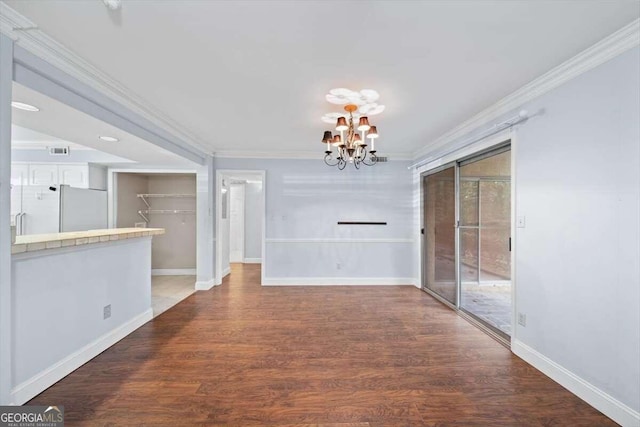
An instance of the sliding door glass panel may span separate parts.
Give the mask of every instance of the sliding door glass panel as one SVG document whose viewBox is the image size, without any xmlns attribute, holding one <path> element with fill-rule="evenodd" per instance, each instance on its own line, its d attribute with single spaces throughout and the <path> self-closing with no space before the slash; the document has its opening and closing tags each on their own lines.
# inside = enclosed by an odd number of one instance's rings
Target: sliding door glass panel
<svg viewBox="0 0 640 427">
<path fill-rule="evenodd" d="M 479 223 L 479 204 L 478 191 L 479 181 L 470 179 L 460 179 L 460 200 L 459 204 L 460 210 L 460 276 L 462 282 L 477 282 L 479 279 L 478 273 L 479 261 L 479 239 L 478 235 Z"/>
<path fill-rule="evenodd" d="M 480 246 L 482 249 L 480 254 L 482 268 L 480 275 L 480 282 L 510 281 L 511 272 L 509 243 L 510 235 L 510 181 L 481 181 L 480 185 L 482 221 Z"/>
<path fill-rule="evenodd" d="M 460 226 L 473 226 L 477 227 L 479 224 L 479 205 L 478 190 L 479 182 L 476 180 L 461 180 L 460 185 Z"/>
<path fill-rule="evenodd" d="M 493 155 L 484 155 L 461 163 L 459 168 L 460 190 L 460 308 L 507 336 L 511 334 L 511 305 L 510 224 L 511 220 L 510 153 L 508 149 Z"/>
<path fill-rule="evenodd" d="M 462 283 L 478 283 L 479 279 L 479 272 L 478 268 L 479 264 L 479 251 L 478 228 L 460 228 L 460 265 L 461 279 Z"/>
<path fill-rule="evenodd" d="M 423 177 L 424 223 L 424 282 L 423 286 L 436 293 L 451 303 L 456 305 L 456 292 L 455 241 L 455 168 L 451 167 Z"/>
</svg>

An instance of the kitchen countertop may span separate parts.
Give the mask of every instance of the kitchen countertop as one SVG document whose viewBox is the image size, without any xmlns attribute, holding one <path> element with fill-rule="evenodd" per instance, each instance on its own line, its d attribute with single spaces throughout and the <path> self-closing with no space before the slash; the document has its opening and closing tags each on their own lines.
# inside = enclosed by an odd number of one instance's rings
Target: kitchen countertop
<svg viewBox="0 0 640 427">
<path fill-rule="evenodd" d="M 17 236 L 15 244 L 12 245 L 12 254 L 58 248 L 98 243 L 165 234 L 164 228 L 116 228 L 114 229 L 107 229 L 45 234 Z"/>
</svg>

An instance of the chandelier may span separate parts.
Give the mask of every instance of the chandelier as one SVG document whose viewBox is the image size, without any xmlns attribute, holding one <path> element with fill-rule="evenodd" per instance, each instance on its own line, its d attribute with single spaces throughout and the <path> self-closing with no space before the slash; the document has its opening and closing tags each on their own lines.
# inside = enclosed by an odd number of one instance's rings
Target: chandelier
<svg viewBox="0 0 640 427">
<path fill-rule="evenodd" d="M 375 103 L 379 96 L 374 90 L 364 90 L 357 92 L 348 89 L 332 89 L 326 97 L 329 102 L 336 104 L 345 104 L 344 109 L 347 114 L 341 113 L 331 113 L 324 116 L 322 121 L 329 122 L 336 121 L 335 129 L 338 133 L 334 134 L 330 131 L 324 131 L 322 141 L 326 146 L 324 161 L 328 166 L 336 166 L 342 171 L 348 163 L 353 164 L 355 168 L 359 169 L 361 165 L 372 166 L 378 162 L 375 147 L 375 140 L 379 137 L 376 126 L 369 125 L 368 116 L 360 114 L 378 114 L 384 110 L 384 106 Z M 368 150 L 367 139 L 372 145 Z M 335 158 L 332 147 L 336 147 Z M 358 123 L 357 128 L 354 124 L 355 119 Z"/>
</svg>

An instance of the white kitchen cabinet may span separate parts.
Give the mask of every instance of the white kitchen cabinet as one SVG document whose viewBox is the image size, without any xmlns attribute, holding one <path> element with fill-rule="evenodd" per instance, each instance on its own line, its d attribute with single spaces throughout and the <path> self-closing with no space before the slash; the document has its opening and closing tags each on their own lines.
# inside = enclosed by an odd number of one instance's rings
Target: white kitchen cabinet
<svg viewBox="0 0 640 427">
<path fill-rule="evenodd" d="M 58 165 L 58 181 L 60 185 L 67 185 L 79 188 L 89 188 L 89 166 L 80 164 L 81 165 Z"/>
<path fill-rule="evenodd" d="M 50 186 L 54 186 L 58 185 L 58 166 L 55 164 L 37 164 L 33 163 L 29 165 L 29 185 Z"/>
<path fill-rule="evenodd" d="M 11 171 L 11 186 L 20 186 L 27 185 L 28 183 L 29 172 L 29 168 L 27 164 L 12 164 Z"/>
<path fill-rule="evenodd" d="M 50 186 L 67 185 L 78 188 L 88 188 L 102 190 L 107 190 L 107 177 L 106 168 L 102 166 L 86 163 L 12 163 L 11 182 L 11 186 Z"/>
</svg>

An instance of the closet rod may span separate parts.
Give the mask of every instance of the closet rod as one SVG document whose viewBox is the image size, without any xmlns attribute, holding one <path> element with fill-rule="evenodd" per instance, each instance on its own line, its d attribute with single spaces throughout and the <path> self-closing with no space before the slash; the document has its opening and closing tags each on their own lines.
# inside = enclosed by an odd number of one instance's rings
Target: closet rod
<svg viewBox="0 0 640 427">
<path fill-rule="evenodd" d="M 139 210 L 138 212 L 142 214 L 195 214 L 196 210 L 183 210 L 161 209 L 153 210 L 155 209 L 150 209 L 148 210 Z"/>
</svg>

